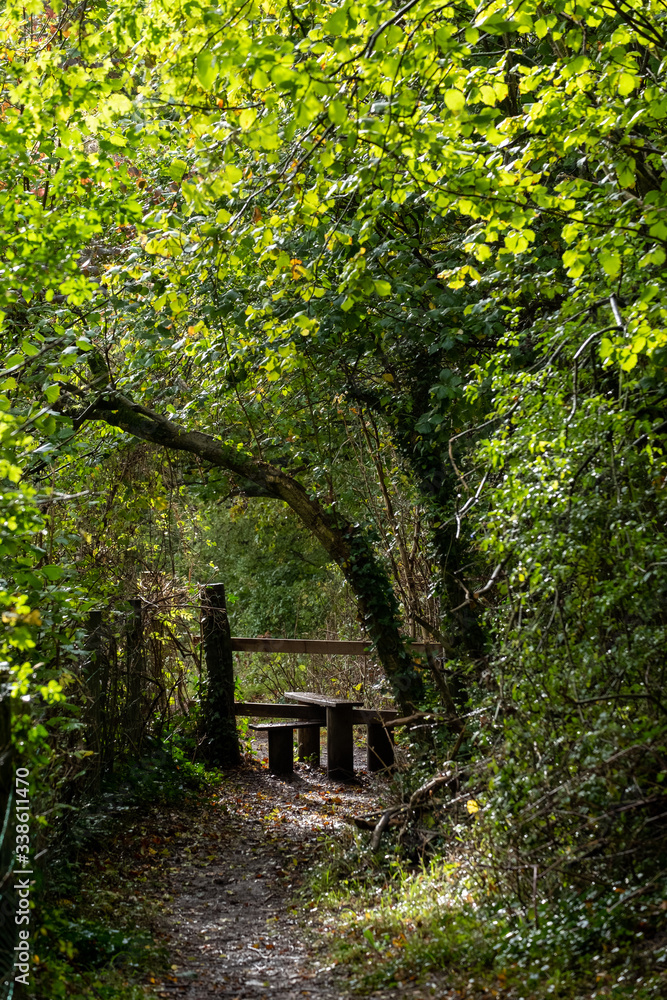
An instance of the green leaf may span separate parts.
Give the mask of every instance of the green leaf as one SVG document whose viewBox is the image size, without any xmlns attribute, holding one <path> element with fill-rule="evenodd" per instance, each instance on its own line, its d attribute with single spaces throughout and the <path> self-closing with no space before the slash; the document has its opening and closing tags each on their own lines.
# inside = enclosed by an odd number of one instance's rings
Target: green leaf
<svg viewBox="0 0 667 1000">
<path fill-rule="evenodd" d="M 254 109 L 244 109 L 239 116 L 239 123 L 242 130 L 248 130 L 254 122 L 257 116 L 257 111 Z"/>
<path fill-rule="evenodd" d="M 237 183 L 243 176 L 242 170 L 232 163 L 228 163 L 225 167 L 225 175 L 231 183 Z M 227 212 L 227 219 L 229 216 Z"/>
<path fill-rule="evenodd" d="M 446 91 L 444 99 L 447 107 L 450 111 L 457 113 L 461 112 L 465 106 L 465 99 L 464 95 L 460 90 L 454 89 L 450 89 Z"/>
<path fill-rule="evenodd" d="M 634 90 L 638 82 L 636 78 L 628 73 L 623 72 L 619 75 L 618 82 L 618 91 L 622 96 L 626 96 Z"/>
<path fill-rule="evenodd" d="M 584 271 L 589 255 L 580 253 L 577 248 L 565 251 L 562 256 L 563 262 L 567 270 L 568 275 L 575 278 L 580 276 Z"/>
<path fill-rule="evenodd" d="M 347 26 L 348 14 L 345 4 L 342 4 L 340 8 L 333 13 L 328 19 L 325 26 L 326 31 L 334 36 L 342 33 Z"/>
<path fill-rule="evenodd" d="M 341 100 L 335 99 L 328 105 L 328 116 L 332 123 L 339 125 L 344 124 L 348 117 L 348 110 L 346 104 Z"/>
<path fill-rule="evenodd" d="M 667 241 L 667 224 L 662 221 L 658 221 L 649 227 L 649 235 L 659 240 Z"/>
<path fill-rule="evenodd" d="M 638 357 L 635 353 L 631 353 L 620 362 L 621 369 L 627 372 L 632 370 L 637 364 Z"/>
<path fill-rule="evenodd" d="M 41 572 L 48 580 L 53 581 L 59 580 L 63 575 L 64 572 L 61 566 L 54 565 L 48 565 L 41 567 Z"/>
<path fill-rule="evenodd" d="M 366 928 L 363 932 L 364 937 L 373 948 L 377 950 L 377 946 L 372 932 L 370 928 Z"/>
<path fill-rule="evenodd" d="M 270 84 L 270 80 L 266 73 L 259 67 L 254 73 L 252 79 L 252 88 L 258 90 L 265 90 Z"/>
<path fill-rule="evenodd" d="M 615 277 L 619 272 L 621 268 L 621 258 L 619 254 L 615 252 L 611 252 L 603 249 L 600 253 L 599 258 L 603 268 L 606 274 L 611 277 Z"/>
<path fill-rule="evenodd" d="M 175 182 L 180 183 L 180 182 L 188 169 L 188 165 L 183 160 L 175 159 L 168 167 L 167 172 L 169 175 Z"/>
<path fill-rule="evenodd" d="M 201 85 L 204 90 L 209 91 L 217 75 L 217 69 L 213 61 L 212 55 L 207 49 L 198 54 L 196 61 L 197 76 Z"/>
</svg>

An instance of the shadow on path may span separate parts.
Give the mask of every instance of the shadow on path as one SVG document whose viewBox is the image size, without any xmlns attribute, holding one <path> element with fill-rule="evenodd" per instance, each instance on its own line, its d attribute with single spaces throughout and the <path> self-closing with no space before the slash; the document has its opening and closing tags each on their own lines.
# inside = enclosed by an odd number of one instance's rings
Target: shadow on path
<svg viewBox="0 0 667 1000">
<path fill-rule="evenodd" d="M 147 877 L 153 888 L 149 893 L 162 909 L 161 936 L 170 957 L 170 970 L 152 987 L 160 998 L 177 997 L 189 1000 L 224 998 L 243 1000 L 340 1000 L 353 995 L 342 970 L 327 962 L 326 950 L 304 931 L 309 907 L 299 912 L 292 901 L 307 867 L 321 858 L 326 836 L 345 824 L 343 814 L 360 815 L 374 810 L 384 779 L 360 773 L 360 785 L 340 785 L 327 779 L 323 770 L 298 764 L 290 779 L 274 778 L 257 762 L 230 773 L 213 793 L 208 792 L 189 814 L 171 813 L 170 848 L 151 867 Z M 404 986 L 371 995 L 378 998 L 456 997 L 433 983 L 421 988 Z"/>
</svg>

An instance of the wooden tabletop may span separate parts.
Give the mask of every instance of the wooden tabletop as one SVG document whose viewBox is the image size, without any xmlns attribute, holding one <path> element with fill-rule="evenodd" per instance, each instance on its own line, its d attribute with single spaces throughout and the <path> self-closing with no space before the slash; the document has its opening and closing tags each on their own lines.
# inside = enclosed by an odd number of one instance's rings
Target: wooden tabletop
<svg viewBox="0 0 667 1000">
<path fill-rule="evenodd" d="M 340 699 L 313 692 L 285 692 L 285 698 L 289 698 L 297 702 L 314 705 L 326 708 L 333 708 L 345 706 L 359 706 L 363 705 L 363 700 L 356 700 Z"/>
</svg>

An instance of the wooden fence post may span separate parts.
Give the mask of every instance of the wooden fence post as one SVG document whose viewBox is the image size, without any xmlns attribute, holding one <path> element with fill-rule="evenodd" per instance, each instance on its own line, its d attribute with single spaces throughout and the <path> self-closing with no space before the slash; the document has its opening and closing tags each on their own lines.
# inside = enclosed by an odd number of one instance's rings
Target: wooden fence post
<svg viewBox="0 0 667 1000">
<path fill-rule="evenodd" d="M 141 741 L 142 728 L 141 709 L 142 678 L 144 664 L 142 598 L 132 598 L 129 602 L 131 609 L 126 636 L 127 690 L 127 715 L 126 734 L 136 749 Z"/>
<path fill-rule="evenodd" d="M 102 745 L 102 706 L 103 674 L 105 674 L 105 653 L 103 643 L 103 619 L 101 610 L 91 610 L 88 615 L 85 647 L 89 655 L 84 670 L 84 678 L 89 700 L 84 715 L 87 748 L 96 755 L 92 763 L 93 786 L 96 791 L 99 787 L 102 763 L 100 754 Z"/>
<path fill-rule="evenodd" d="M 207 677 L 207 693 L 203 708 L 206 755 L 211 762 L 223 767 L 237 766 L 240 762 L 240 754 L 234 709 L 234 689 L 233 658 L 231 644 L 231 634 L 226 607 L 224 584 L 212 584 L 202 590 L 202 629 Z"/>
</svg>

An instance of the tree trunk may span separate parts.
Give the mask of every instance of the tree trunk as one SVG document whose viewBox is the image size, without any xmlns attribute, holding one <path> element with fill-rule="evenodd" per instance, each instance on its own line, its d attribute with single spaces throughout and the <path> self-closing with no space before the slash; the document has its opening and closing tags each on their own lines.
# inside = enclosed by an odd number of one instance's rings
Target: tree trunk
<svg viewBox="0 0 667 1000">
<path fill-rule="evenodd" d="M 361 621 L 374 644 L 401 711 L 407 715 L 419 706 L 425 690 L 415 663 L 405 649 L 399 630 L 398 606 L 389 579 L 362 530 L 338 513 L 324 508 L 317 500 L 309 496 L 303 486 L 281 469 L 259 460 L 205 433 L 185 430 L 166 418 L 116 393 L 108 393 L 99 398 L 74 419 L 75 428 L 85 421 L 101 420 L 139 438 L 164 447 L 196 454 L 200 458 L 226 470 L 252 486 L 254 495 L 282 500 L 295 512 L 305 526 L 320 542 L 330 557 L 339 565 L 355 596 Z"/>
<path fill-rule="evenodd" d="M 222 767 L 235 767 L 241 762 L 234 710 L 234 689 L 233 658 L 231 644 L 231 633 L 227 614 L 224 585 L 220 583 L 205 587 L 202 594 L 202 627 L 207 679 L 207 689 L 203 710 L 205 733 L 205 755 L 210 762 Z"/>
</svg>

